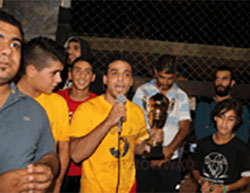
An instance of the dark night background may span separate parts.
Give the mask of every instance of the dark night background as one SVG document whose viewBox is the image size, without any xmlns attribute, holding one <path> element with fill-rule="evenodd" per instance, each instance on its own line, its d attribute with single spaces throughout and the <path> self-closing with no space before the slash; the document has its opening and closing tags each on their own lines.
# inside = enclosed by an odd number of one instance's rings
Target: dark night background
<svg viewBox="0 0 250 193">
<path fill-rule="evenodd" d="M 71 25 L 75 33 L 88 36 L 107 37 L 115 37 L 117 38 L 124 37 L 157 40 L 163 40 L 173 42 L 180 42 L 195 43 L 213 45 L 221 45 L 233 47 L 239 47 L 243 48 L 250 47 L 250 31 L 249 27 L 250 17 L 250 2 L 246 1 L 157 1 L 76 1 L 72 0 L 72 18 Z"/>
</svg>

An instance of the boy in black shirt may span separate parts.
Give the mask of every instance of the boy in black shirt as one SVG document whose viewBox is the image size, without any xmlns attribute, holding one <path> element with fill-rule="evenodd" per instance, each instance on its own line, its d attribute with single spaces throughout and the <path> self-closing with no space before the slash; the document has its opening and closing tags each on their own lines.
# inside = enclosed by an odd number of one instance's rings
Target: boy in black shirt
<svg viewBox="0 0 250 193">
<path fill-rule="evenodd" d="M 238 102 L 232 99 L 227 99 L 217 104 L 215 108 L 211 113 L 211 118 L 215 123 L 217 129 L 216 133 L 199 141 L 196 151 L 193 157 L 195 163 L 195 167 L 192 173 L 200 185 L 200 191 L 204 193 L 216 193 L 239 192 L 239 189 L 249 183 L 250 171 L 250 160 L 248 148 L 244 143 L 235 136 L 235 134 L 242 121 L 242 107 Z"/>
</svg>

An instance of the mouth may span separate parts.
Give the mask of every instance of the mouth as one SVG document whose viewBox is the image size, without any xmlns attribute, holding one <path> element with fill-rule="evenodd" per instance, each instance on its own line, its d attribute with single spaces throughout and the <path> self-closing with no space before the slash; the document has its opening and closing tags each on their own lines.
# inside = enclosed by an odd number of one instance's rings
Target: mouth
<svg viewBox="0 0 250 193">
<path fill-rule="evenodd" d="M 84 80 L 78 80 L 77 82 L 79 83 L 77 84 L 84 85 L 86 81 Z"/>
<path fill-rule="evenodd" d="M 116 85 L 115 88 L 118 93 L 120 93 L 124 91 L 125 87 L 124 85 Z"/>
<path fill-rule="evenodd" d="M 0 62 L 0 70 L 4 71 L 11 66 L 10 65 L 10 64 L 5 62 Z"/>
</svg>

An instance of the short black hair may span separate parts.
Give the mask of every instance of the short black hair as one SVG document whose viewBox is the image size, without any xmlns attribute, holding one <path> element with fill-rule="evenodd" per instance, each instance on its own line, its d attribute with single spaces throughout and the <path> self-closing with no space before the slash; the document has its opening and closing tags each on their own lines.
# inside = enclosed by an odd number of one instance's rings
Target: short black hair
<svg viewBox="0 0 250 193">
<path fill-rule="evenodd" d="M 215 72 L 214 77 L 215 79 L 216 77 L 216 75 L 218 71 L 229 71 L 231 74 L 231 80 L 235 80 L 235 76 L 232 68 L 228 65 L 222 65 L 218 67 Z"/>
<path fill-rule="evenodd" d="M 8 13 L 1 10 L 0 11 L 0 21 L 2 21 L 10 24 L 18 28 L 21 34 L 23 40 L 24 37 L 24 33 L 23 30 L 22 25 L 16 18 Z"/>
<path fill-rule="evenodd" d="M 95 71 L 93 63 L 93 59 L 90 59 L 85 57 L 79 56 L 81 57 L 78 57 L 75 59 L 74 60 L 72 63 L 70 69 L 71 67 L 71 71 L 72 70 L 75 64 L 76 63 L 80 61 L 84 61 L 89 63 L 92 67 L 92 70 L 94 74 L 95 72 Z"/>
<path fill-rule="evenodd" d="M 105 65 L 105 69 L 104 74 L 107 75 L 109 67 L 110 64 L 116 61 L 122 61 L 126 62 L 130 65 L 132 70 L 132 75 L 133 73 L 133 66 L 130 58 L 129 57 L 121 56 L 112 56 L 114 57 L 110 57 L 110 59 L 108 61 L 107 65 Z"/>
<path fill-rule="evenodd" d="M 158 61 L 154 66 L 154 68 L 155 68 L 157 72 L 162 72 L 162 71 L 166 73 L 173 74 L 176 72 L 175 64 L 176 60 L 176 57 L 172 55 L 164 55 L 160 57 Z"/>
<path fill-rule="evenodd" d="M 234 129 L 233 127 L 233 132 L 236 132 L 238 130 L 242 123 L 242 107 L 241 103 L 234 99 L 226 99 L 218 103 L 210 114 L 210 118 L 214 123 L 216 127 L 216 121 L 215 123 L 214 117 L 223 115 L 225 113 L 231 110 L 235 111 L 236 117 L 236 123 Z"/>
<path fill-rule="evenodd" d="M 46 67 L 50 65 L 48 62 L 49 59 L 52 59 L 56 61 L 60 61 L 65 67 L 66 61 L 66 55 L 63 47 L 61 46 L 55 41 L 51 39 L 44 37 L 38 37 L 32 39 L 24 45 L 23 61 L 22 70 L 24 72 L 25 72 L 28 65 L 33 64 L 38 69 L 36 70 L 41 70 Z"/>
</svg>

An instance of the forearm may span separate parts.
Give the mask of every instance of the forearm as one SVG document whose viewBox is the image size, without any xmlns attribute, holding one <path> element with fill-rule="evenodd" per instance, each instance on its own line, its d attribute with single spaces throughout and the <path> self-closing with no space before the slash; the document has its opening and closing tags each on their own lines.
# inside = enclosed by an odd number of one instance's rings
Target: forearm
<svg viewBox="0 0 250 193">
<path fill-rule="evenodd" d="M 250 181 L 250 177 L 243 177 L 239 179 L 239 180 L 232 184 L 226 185 L 226 188 L 227 192 L 231 192 L 231 191 L 239 189 L 247 185 Z"/>
<path fill-rule="evenodd" d="M 111 127 L 112 127 L 109 122 L 105 120 L 92 131 L 90 133 L 85 136 L 78 138 L 72 138 L 70 142 L 70 156 L 74 162 L 78 163 L 88 158 L 96 149 L 108 132 Z"/>
<path fill-rule="evenodd" d="M 135 154 L 140 155 L 142 155 L 145 150 L 147 144 L 149 140 L 145 140 L 143 141 L 139 144 L 136 144 L 135 149 Z"/>
<path fill-rule="evenodd" d="M 65 174 L 68 167 L 69 161 L 69 141 L 63 141 L 59 142 L 59 150 L 58 155 L 59 153 L 60 167 L 60 172 L 58 177 L 56 181 L 56 185 L 55 189 L 61 190 L 60 189 L 61 185 Z"/>
<path fill-rule="evenodd" d="M 172 150 L 174 151 L 175 150 L 181 145 L 183 141 L 188 135 L 190 131 L 190 122 L 189 120 L 185 120 L 180 122 L 180 128 L 177 134 L 172 141 L 168 146 Z"/>
<path fill-rule="evenodd" d="M 56 153 L 50 153 L 46 155 L 40 159 L 40 161 L 36 162 L 39 164 L 43 164 L 48 166 L 51 170 L 54 177 L 58 174 L 59 170 L 59 161 L 58 157 Z"/>
</svg>

